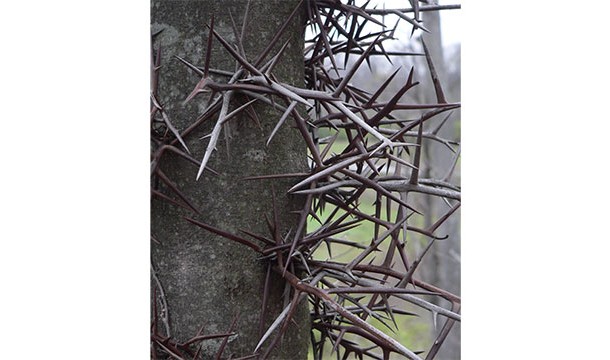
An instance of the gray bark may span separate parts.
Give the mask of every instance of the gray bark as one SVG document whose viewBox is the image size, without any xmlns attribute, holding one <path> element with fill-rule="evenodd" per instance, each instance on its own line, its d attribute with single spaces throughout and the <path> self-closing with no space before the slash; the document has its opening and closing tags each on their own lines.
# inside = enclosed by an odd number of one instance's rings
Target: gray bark
<svg viewBox="0 0 610 360">
<path fill-rule="evenodd" d="M 304 205 L 301 197 L 286 195 L 286 190 L 294 184 L 294 179 L 242 181 L 247 176 L 307 171 L 306 148 L 301 136 L 288 122 L 275 136 L 269 147 L 264 144 L 281 114 L 264 105 L 255 105 L 262 129 L 246 115 L 230 121 L 223 131 L 228 137 L 222 135 L 208 165 L 219 173 L 219 176 L 206 171 L 196 182 L 197 166 L 170 154 L 165 155 L 161 168 L 202 213 L 198 215 L 154 198 L 151 205 L 151 233 L 161 244 L 151 243 L 152 263 L 166 296 L 172 337 L 184 341 L 197 334 L 202 326 L 204 334 L 227 332 L 232 320 L 238 313 L 237 336 L 231 337 L 222 358 L 244 356 L 252 353 L 260 338 L 259 321 L 267 262 L 250 248 L 215 235 L 185 221 L 182 217 L 189 216 L 228 232 L 248 237 L 238 231 L 243 229 L 271 238 L 264 215 L 272 219 L 272 183 L 276 193 L 280 233 L 284 236 L 297 225 L 297 212 Z M 204 108 L 207 98 L 201 95 L 185 105 L 181 104 L 198 81 L 198 76 L 173 57 L 177 55 L 198 66 L 203 66 L 208 28 L 213 13 L 215 20 L 215 30 L 231 43 L 235 43 L 229 10 L 240 30 L 247 0 L 170 1 L 153 0 L 151 4 L 151 26 L 153 32 L 163 29 L 153 45 L 162 49 L 162 65 L 159 88 L 160 100 L 174 125 L 181 131 L 192 123 Z M 243 39 L 248 60 L 253 61 L 276 33 L 278 28 L 298 4 L 296 0 L 251 1 L 248 25 Z M 274 72 L 279 81 L 303 87 L 303 14 L 299 13 L 279 42 L 281 46 L 290 37 L 290 42 Z M 273 358 L 282 359 L 306 359 L 310 327 L 306 302 L 303 302 Z M 269 318 L 263 330 L 267 328 L 284 307 L 284 281 L 274 273 L 267 310 Z M 202 160 L 208 140 L 200 138 L 210 133 L 216 117 L 184 139 L 195 159 Z M 235 71 L 235 62 L 214 38 L 211 67 L 231 72 Z M 204 358 L 213 358 L 221 341 L 203 341 Z M 234 105 L 245 102 L 242 97 L 237 96 Z M 226 82 L 227 78 L 220 77 L 216 80 Z"/>
</svg>

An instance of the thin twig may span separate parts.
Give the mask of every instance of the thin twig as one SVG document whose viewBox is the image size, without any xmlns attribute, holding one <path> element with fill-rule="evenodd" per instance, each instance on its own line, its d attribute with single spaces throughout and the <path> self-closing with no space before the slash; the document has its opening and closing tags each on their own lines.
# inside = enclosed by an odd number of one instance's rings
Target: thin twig
<svg viewBox="0 0 610 360">
<path fill-rule="evenodd" d="M 151 273 L 159 291 L 159 297 L 162 303 L 163 308 L 162 311 L 162 321 L 165 327 L 166 336 L 171 338 L 170 324 L 169 326 L 168 309 L 165 293 L 162 285 L 160 281 L 152 264 L 150 265 Z"/>
</svg>

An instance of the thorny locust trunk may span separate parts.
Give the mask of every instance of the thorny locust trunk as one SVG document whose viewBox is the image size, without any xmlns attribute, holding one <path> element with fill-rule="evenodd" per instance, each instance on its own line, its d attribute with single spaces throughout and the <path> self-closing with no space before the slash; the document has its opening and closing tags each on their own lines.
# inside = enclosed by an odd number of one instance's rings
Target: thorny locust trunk
<svg viewBox="0 0 610 360">
<path fill-rule="evenodd" d="M 196 182 L 197 166 L 171 154 L 166 155 L 160 168 L 193 203 L 201 213 L 196 214 L 154 198 L 151 207 L 151 233 L 159 243 L 151 243 L 152 263 L 167 300 L 171 337 L 183 342 L 197 334 L 202 327 L 204 334 L 227 332 L 234 317 L 239 316 L 236 328 L 237 336 L 231 337 L 222 358 L 246 356 L 252 353 L 261 336 L 259 325 L 264 280 L 267 270 L 265 260 L 250 248 L 210 233 L 184 220 L 183 216 L 188 216 L 229 232 L 245 236 L 240 228 L 272 239 L 265 216 L 273 220 L 272 187 L 276 194 L 280 234 L 285 236 L 296 224 L 303 199 L 287 195 L 287 190 L 296 182 L 294 178 L 274 180 L 242 180 L 249 176 L 307 171 L 306 148 L 299 131 L 289 125 L 283 126 L 268 147 L 264 144 L 281 114 L 265 106 L 255 105 L 258 121 L 243 112 L 226 126 L 208 165 L 219 175 L 206 171 Z M 215 30 L 224 38 L 236 43 L 230 15 L 241 32 L 247 0 L 167 1 L 153 0 L 151 4 L 151 32 L 163 30 L 154 40 L 153 48 L 161 47 L 161 64 L 158 93 L 165 110 L 176 128 L 183 130 L 196 120 L 207 104 L 207 94 L 202 94 L 183 106 L 183 101 L 201 78 L 177 60 L 176 55 L 198 66 L 203 66 L 209 24 L 214 16 Z M 253 61 L 274 36 L 278 28 L 299 3 L 293 0 L 251 1 L 243 44 L 248 60 Z M 274 72 L 280 81 L 303 87 L 303 14 L 299 13 L 276 47 L 271 56 L 290 38 L 290 42 Z M 302 305 L 273 359 L 306 359 L 309 336 L 309 327 L 306 303 Z M 274 274 L 263 332 L 284 308 L 284 280 Z M 209 134 L 218 117 L 214 117 L 184 139 L 194 159 L 202 160 L 208 140 L 204 136 Z M 236 69 L 235 63 L 214 38 L 210 68 L 232 72 Z M 204 358 L 214 358 L 221 340 L 203 341 Z M 236 95 L 232 108 L 247 101 Z M 223 83 L 222 75 L 213 75 Z"/>
</svg>

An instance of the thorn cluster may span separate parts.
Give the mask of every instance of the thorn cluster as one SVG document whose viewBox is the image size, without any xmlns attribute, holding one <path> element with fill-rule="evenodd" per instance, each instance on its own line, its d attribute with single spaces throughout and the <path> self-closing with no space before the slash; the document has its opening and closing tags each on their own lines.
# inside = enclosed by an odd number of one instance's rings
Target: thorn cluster
<svg viewBox="0 0 610 360">
<path fill-rule="evenodd" d="M 264 300 L 261 319 L 261 340 L 252 354 L 266 359 L 287 329 L 299 303 L 307 299 L 310 307 L 314 359 L 322 359 L 329 347 L 344 359 L 353 353 L 357 358 L 388 359 L 393 352 L 412 360 L 421 359 L 420 354 L 427 352 L 426 359 L 433 359 L 455 321 L 460 321 L 460 297 L 418 279 L 416 269 L 435 242 L 446 239 L 436 231 L 461 206 L 460 186 L 450 182 L 460 154 L 459 142 L 438 136 L 439 130 L 451 118 L 451 110 L 459 108 L 460 103 L 448 103 L 425 44 L 423 53 L 385 51 L 384 42 L 392 40 L 396 27 L 389 29 L 379 20 L 380 16 L 394 14 L 417 30 L 428 31 L 420 19 L 420 12 L 442 10 L 442 6 L 420 6 L 418 1 L 410 1 L 412 8 L 383 10 L 355 6 L 353 1 L 310 0 L 300 2 L 307 9 L 308 25 L 314 35 L 305 46 L 306 86 L 302 88 L 288 85 L 274 75 L 274 69 L 288 43 L 283 44 L 275 54 L 271 52 L 300 8 L 295 8 L 265 49 L 251 62 L 244 53 L 243 40 L 246 18 L 240 32 L 232 21 L 236 44 L 231 44 L 215 30 L 213 18 L 208 28 L 207 47 L 203 66 L 199 67 L 182 58 L 177 59 L 201 78 L 184 102 L 197 101 L 203 93 L 209 94 L 207 107 L 191 126 L 180 132 L 173 126 L 158 97 L 157 90 L 160 49 L 154 54 L 152 63 L 151 118 L 153 149 L 151 157 L 151 176 L 171 190 L 169 194 L 153 188 L 152 195 L 197 213 L 195 206 L 158 167 L 165 151 L 170 151 L 199 167 L 197 178 L 201 177 L 208 167 L 224 125 L 243 111 L 256 115 L 253 104 L 266 104 L 283 112 L 266 141 L 270 147 L 279 128 L 293 124 L 301 133 L 309 151 L 310 168 L 308 173 L 249 177 L 250 181 L 286 177 L 297 179 L 289 192 L 306 198 L 296 229 L 282 237 L 275 204 L 268 222 L 269 234 L 256 234 L 244 229 L 241 234 L 234 234 L 187 217 L 192 224 L 251 248 L 266 261 L 268 273 L 263 299 L 267 298 L 270 271 L 280 273 L 292 288 L 289 304 L 266 331 L 262 326 L 266 317 Z M 373 93 L 356 87 L 352 82 L 364 61 L 371 67 L 371 58 L 380 56 L 390 61 L 395 56 L 425 56 L 437 97 L 435 104 L 416 104 L 404 101 L 404 95 L 418 88 L 413 67 L 406 73 L 396 69 Z M 431 348 L 422 352 L 409 349 L 389 334 L 400 327 L 397 319 L 416 315 L 415 307 L 446 319 Z M 442 179 L 423 178 L 420 169 L 435 165 L 423 162 L 422 149 L 426 141 L 440 142 L 456 156 L 453 165 Z M 441 198 L 448 205 L 445 215 L 430 221 L 431 226 L 422 227 L 424 213 L 416 208 L 410 200 L 416 193 Z M 203 158 L 195 159 L 183 140 L 204 121 L 216 119 Z M 210 338 L 199 334 L 186 344 L 176 344 L 154 330 L 152 340 L 157 348 L 175 357 L 198 356 L 189 345 Z M 236 72 L 228 73 L 209 68 L 213 41 L 217 41 L 238 65 Z M 370 242 L 353 239 L 349 230 L 371 223 Z M 427 239 L 427 245 L 420 253 L 408 248 L 414 239 Z M 230 107 L 236 94 L 244 94 L 250 100 L 234 109 Z M 386 100 L 381 100 L 393 81 L 403 84 Z M 452 306 L 447 308 L 433 304 L 430 297 L 441 297 Z M 229 79 L 225 82 L 214 80 L 210 73 L 221 73 Z M 372 33 L 364 32 L 370 22 L 383 29 Z M 212 335 L 227 340 L 234 329 L 234 323 L 226 334 Z M 433 128 L 431 120 L 441 115 L 446 117 Z M 365 202 L 373 202 L 373 212 L 362 209 Z M 346 252 L 347 256 L 334 256 L 339 251 Z M 305 106 L 306 112 L 299 111 L 298 105 Z"/>
</svg>

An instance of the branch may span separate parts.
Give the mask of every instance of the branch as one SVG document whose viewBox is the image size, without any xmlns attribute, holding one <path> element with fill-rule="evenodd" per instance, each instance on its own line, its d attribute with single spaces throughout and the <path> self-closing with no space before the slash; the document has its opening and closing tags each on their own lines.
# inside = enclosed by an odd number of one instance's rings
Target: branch
<svg viewBox="0 0 610 360">
<path fill-rule="evenodd" d="M 461 201 L 461 192 L 453 190 L 439 188 L 421 184 L 414 185 L 409 183 L 409 180 L 385 180 L 381 179 L 377 182 L 382 188 L 389 191 L 406 192 L 417 192 Z M 355 180 L 343 180 L 327 183 L 321 183 L 319 187 L 304 190 L 294 191 L 293 194 L 323 194 L 340 187 L 365 187 L 370 188 L 372 187 Z"/>
</svg>

